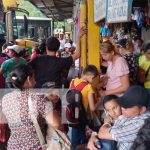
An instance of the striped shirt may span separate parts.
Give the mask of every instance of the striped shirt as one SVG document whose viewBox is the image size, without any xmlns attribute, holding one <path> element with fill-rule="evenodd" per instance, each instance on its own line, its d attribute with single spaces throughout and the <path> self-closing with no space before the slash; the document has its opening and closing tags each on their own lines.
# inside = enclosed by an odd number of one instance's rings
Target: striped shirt
<svg viewBox="0 0 150 150">
<path fill-rule="evenodd" d="M 111 134 L 113 139 L 116 141 L 117 141 L 117 149 L 120 150 L 129 150 L 133 143 L 136 137 L 138 132 L 143 125 L 144 125 L 144 121 L 148 118 L 150 117 L 150 112 L 145 112 L 147 113 L 144 113 L 140 115 L 133 118 L 127 118 L 124 116 L 123 115 L 119 117 L 119 119 L 115 122 L 114 126 L 112 126 L 109 130 L 110 134 Z"/>
</svg>

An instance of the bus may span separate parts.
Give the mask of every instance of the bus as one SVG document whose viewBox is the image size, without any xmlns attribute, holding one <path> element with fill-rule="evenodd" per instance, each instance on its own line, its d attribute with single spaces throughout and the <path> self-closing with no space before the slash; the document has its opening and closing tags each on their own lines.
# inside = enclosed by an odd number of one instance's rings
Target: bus
<svg viewBox="0 0 150 150">
<path fill-rule="evenodd" d="M 22 25 L 24 20 L 23 16 L 16 16 L 18 31 L 18 37 L 19 39 L 23 39 L 26 36 L 27 36 L 26 38 L 30 40 L 37 41 L 41 40 L 39 39 L 44 39 L 48 38 L 48 37 L 53 35 L 53 23 L 52 18 L 48 18 L 34 17 L 30 17 L 26 18 L 28 19 L 28 31 L 27 35 L 25 35 L 24 34 L 24 29 Z"/>
</svg>

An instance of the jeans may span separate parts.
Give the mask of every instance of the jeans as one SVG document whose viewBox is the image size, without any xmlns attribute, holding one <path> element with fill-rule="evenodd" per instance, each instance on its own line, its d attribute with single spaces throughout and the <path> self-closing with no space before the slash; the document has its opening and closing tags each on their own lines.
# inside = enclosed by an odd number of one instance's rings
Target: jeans
<svg viewBox="0 0 150 150">
<path fill-rule="evenodd" d="M 87 138 L 85 132 L 85 128 L 79 128 L 81 127 L 77 128 L 72 127 L 71 136 L 71 142 L 73 149 L 74 150 L 75 150 L 78 145 L 87 143 Z"/>
<path fill-rule="evenodd" d="M 117 150 L 117 142 L 112 140 L 101 140 L 96 143 L 96 147 L 101 150 Z"/>
</svg>

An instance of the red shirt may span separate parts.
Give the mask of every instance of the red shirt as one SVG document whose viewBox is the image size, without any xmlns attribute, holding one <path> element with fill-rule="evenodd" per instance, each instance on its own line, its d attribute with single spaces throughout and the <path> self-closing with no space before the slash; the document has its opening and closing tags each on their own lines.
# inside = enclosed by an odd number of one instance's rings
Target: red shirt
<svg viewBox="0 0 150 150">
<path fill-rule="evenodd" d="M 40 55 L 35 52 L 33 54 L 32 52 L 31 59 L 33 59 L 38 56 Z"/>
<path fill-rule="evenodd" d="M 0 88 L 4 88 L 5 86 L 5 80 L 3 74 L 1 74 L 0 77 Z M 4 57 L 0 57 L 0 67 L 2 63 L 6 60 L 8 60 Z"/>
</svg>

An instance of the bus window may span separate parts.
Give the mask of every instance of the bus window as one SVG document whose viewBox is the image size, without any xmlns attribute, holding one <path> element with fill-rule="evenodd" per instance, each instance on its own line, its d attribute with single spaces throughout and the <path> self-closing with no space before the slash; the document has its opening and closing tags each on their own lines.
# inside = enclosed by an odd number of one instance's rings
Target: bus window
<svg viewBox="0 0 150 150">
<path fill-rule="evenodd" d="M 17 22 L 16 18 L 15 11 L 12 11 L 12 17 L 13 31 L 13 38 L 16 39 L 18 38 L 18 33 Z"/>
<path fill-rule="evenodd" d="M 35 27 L 28 27 L 28 38 L 30 39 L 35 37 Z"/>
<path fill-rule="evenodd" d="M 37 31 L 38 35 L 38 39 L 43 39 L 44 37 L 44 29 L 42 27 L 38 27 L 38 33 Z"/>
</svg>

